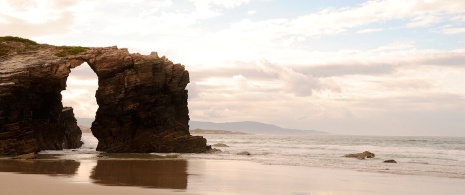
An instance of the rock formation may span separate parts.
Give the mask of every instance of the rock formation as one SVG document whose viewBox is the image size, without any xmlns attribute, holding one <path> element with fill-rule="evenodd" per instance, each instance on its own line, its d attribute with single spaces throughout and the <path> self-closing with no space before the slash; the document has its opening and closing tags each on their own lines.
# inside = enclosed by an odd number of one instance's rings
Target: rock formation
<svg viewBox="0 0 465 195">
<path fill-rule="evenodd" d="M 364 151 L 366 152 L 360 153 L 350 154 L 344 155 L 344 157 L 355 158 L 362 160 L 366 158 L 374 158 L 375 156 L 375 154 L 368 151 Z"/>
<path fill-rule="evenodd" d="M 86 62 L 98 76 L 99 86 L 96 95 L 98 107 L 96 118 L 91 127 L 92 133 L 99 141 L 97 150 L 108 152 L 204 152 L 206 148 L 206 141 L 203 137 L 190 135 L 188 129 L 189 114 L 188 114 L 186 86 L 189 82 L 189 74 L 182 65 L 173 63 L 164 57 L 159 57 L 155 52 L 147 56 L 139 54 L 130 54 L 127 49 L 119 49 L 115 47 L 91 48 L 81 47 L 55 46 L 36 43 L 32 41 L 15 37 L 0 37 L 0 154 L 23 154 L 48 149 L 78 148 L 81 144 L 80 139 L 81 133 L 78 128 L 71 108 L 63 108 L 61 100 L 61 91 L 66 89 L 66 81 L 71 69 L 76 67 Z"/>
</svg>

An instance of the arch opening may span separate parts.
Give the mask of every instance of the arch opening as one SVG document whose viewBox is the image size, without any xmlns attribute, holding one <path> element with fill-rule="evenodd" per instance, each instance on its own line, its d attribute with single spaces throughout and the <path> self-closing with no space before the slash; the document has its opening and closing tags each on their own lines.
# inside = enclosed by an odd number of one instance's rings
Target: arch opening
<svg viewBox="0 0 465 195">
<path fill-rule="evenodd" d="M 98 78 L 96 74 L 90 67 L 86 62 L 74 68 L 72 68 L 67 79 L 66 84 L 66 90 L 61 91 L 63 107 L 72 107 L 78 125 L 82 132 L 81 141 L 84 143 L 82 147 L 83 148 L 95 149 L 98 141 L 92 134 L 90 128 L 92 123 L 95 119 L 96 112 L 98 108 L 95 96 L 96 92 L 98 88 Z"/>
</svg>

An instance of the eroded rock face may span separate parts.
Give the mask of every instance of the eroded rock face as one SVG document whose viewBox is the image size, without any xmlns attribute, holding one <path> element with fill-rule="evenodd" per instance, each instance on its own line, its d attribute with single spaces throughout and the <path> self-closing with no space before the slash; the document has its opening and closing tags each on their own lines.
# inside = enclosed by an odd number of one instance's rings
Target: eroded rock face
<svg viewBox="0 0 465 195">
<path fill-rule="evenodd" d="M 108 152 L 204 152 L 206 148 L 206 140 L 202 137 L 189 135 L 188 121 L 187 92 L 185 88 L 189 81 L 189 74 L 182 65 L 173 63 L 164 57 L 160 58 L 156 53 L 146 56 L 138 54 L 131 54 L 125 49 L 120 49 L 116 47 L 98 48 L 88 48 L 78 54 L 59 57 L 55 54 L 64 48 L 47 45 L 23 46 L 27 43 L 4 43 L 16 49 L 9 51 L 8 55 L 0 56 L 0 154 L 17 154 L 28 153 L 45 149 L 78 148 L 81 143 L 72 109 L 63 109 L 60 92 L 66 89 L 66 81 L 71 69 L 83 63 L 87 62 L 97 75 L 99 80 L 99 87 L 96 94 L 97 103 L 99 107 L 96 114 L 96 118 L 91 128 L 93 134 L 100 141 L 96 150 Z M 24 52 L 24 48 L 30 49 Z"/>
</svg>

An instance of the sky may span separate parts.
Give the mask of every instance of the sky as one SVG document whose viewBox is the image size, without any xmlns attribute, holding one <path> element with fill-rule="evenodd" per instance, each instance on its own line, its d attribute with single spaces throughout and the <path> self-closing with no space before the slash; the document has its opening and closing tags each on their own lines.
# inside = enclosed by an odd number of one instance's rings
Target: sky
<svg viewBox="0 0 465 195">
<path fill-rule="evenodd" d="M 302 0 L 146 0 L 0 0 L 0 36 L 10 35 L 28 38 L 38 42 L 57 45 L 110 46 L 116 45 L 120 48 L 128 48 L 130 52 L 145 54 L 155 51 L 175 62 L 185 65 L 191 76 L 188 101 L 191 120 L 216 122 L 255 121 L 274 124 L 282 127 L 324 131 L 336 134 L 365 135 L 465 136 L 465 0 L 377 0 L 373 1 L 347 0 L 306 1 Z M 94 96 L 97 84 L 95 74 L 85 65 L 72 70 L 68 82 L 68 89 L 62 93 L 64 105 L 74 106 L 77 117 L 94 117 L 96 108 Z"/>
</svg>

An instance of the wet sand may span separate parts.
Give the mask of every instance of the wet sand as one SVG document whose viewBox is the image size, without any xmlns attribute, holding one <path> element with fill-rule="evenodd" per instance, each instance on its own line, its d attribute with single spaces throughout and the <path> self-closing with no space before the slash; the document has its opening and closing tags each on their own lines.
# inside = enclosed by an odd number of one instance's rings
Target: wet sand
<svg viewBox="0 0 465 195">
<path fill-rule="evenodd" d="M 347 170 L 315 168 L 309 167 L 270 165 L 264 165 L 247 161 L 184 159 L 169 160 L 145 159 L 126 159 L 122 160 L 108 159 L 100 159 L 98 160 L 32 160 L 28 161 L 14 160 L 0 160 L 0 186 L 2 194 L 71 194 L 184 194 L 297 194 L 301 195 L 308 194 L 314 195 L 319 194 L 463 194 L 465 190 L 465 180 L 461 179 L 387 174 L 379 173 L 370 173 Z"/>
</svg>

